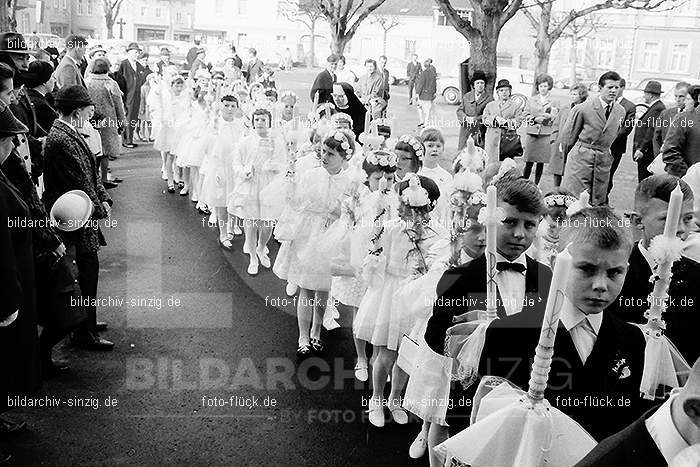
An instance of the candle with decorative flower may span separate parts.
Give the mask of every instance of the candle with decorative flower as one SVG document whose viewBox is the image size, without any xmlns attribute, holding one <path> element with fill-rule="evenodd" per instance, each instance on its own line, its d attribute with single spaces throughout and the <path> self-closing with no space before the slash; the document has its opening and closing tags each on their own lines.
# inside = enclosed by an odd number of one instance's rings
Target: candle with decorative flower
<svg viewBox="0 0 700 467">
<path fill-rule="evenodd" d="M 543 322 L 529 381 L 528 388 L 528 397 L 534 402 L 543 400 L 551 364 L 556 333 L 564 300 L 564 295 L 571 270 L 572 258 L 567 248 L 557 255 L 547 300 Z"/>
<path fill-rule="evenodd" d="M 369 135 L 370 131 L 371 119 L 371 114 L 368 108 L 367 110 L 364 119 L 364 133 Z"/>
<path fill-rule="evenodd" d="M 486 212 L 487 216 L 485 225 L 486 229 L 486 251 L 487 293 L 486 307 L 487 319 L 491 320 L 496 319 L 497 314 L 496 297 L 496 286 L 495 277 L 497 272 L 496 267 L 496 251 L 498 222 L 497 207 L 497 188 L 493 185 L 489 185 L 486 190 L 487 198 Z"/>
</svg>

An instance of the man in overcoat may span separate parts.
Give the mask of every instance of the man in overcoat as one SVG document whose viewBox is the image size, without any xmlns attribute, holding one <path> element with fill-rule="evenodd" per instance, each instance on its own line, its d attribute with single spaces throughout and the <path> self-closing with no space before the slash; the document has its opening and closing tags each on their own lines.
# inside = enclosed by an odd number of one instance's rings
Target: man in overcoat
<svg viewBox="0 0 700 467">
<path fill-rule="evenodd" d="M 666 109 L 665 105 L 660 101 L 661 89 L 661 83 L 651 80 L 647 84 L 644 90 L 644 96 L 645 102 L 649 107 L 639 120 L 635 129 L 633 149 L 633 159 L 637 162 L 638 168 L 638 182 L 651 175 L 647 168 L 654 158 L 653 143 L 653 137 L 656 127 L 660 125 L 659 117 L 662 111 Z"/>
<path fill-rule="evenodd" d="M 472 90 L 464 94 L 461 102 L 457 110 L 457 116 L 461 124 L 458 147 L 458 151 L 465 147 L 469 136 L 471 135 L 476 145 L 483 148 L 484 144 L 484 136 L 486 129 L 482 121 L 484 109 L 489 102 L 493 101 L 493 96 L 488 94 L 485 89 L 486 81 L 486 76 L 482 71 L 476 70 L 472 77 Z"/>
<path fill-rule="evenodd" d="M 83 74 L 80 69 L 81 64 L 85 55 L 88 43 L 87 39 L 79 35 L 71 35 L 66 40 L 66 53 L 60 62 L 54 73 L 58 88 L 62 88 L 78 84 L 84 87 L 85 83 L 83 78 Z"/>
<path fill-rule="evenodd" d="M 613 159 L 610 150 L 612 144 L 625 117 L 625 109 L 619 104 L 615 102 L 621 78 L 616 72 L 610 71 L 602 75 L 599 80 L 600 94 L 573 108 L 567 120 L 563 134 L 568 135 L 568 141 L 562 142 L 568 155 L 562 184 L 562 188 L 569 190 L 577 197 L 584 191 L 589 191 L 591 205 L 600 205 L 606 202 L 610 171 Z"/>
<path fill-rule="evenodd" d="M 128 57 L 121 63 L 117 73 L 123 80 L 126 88 L 126 92 L 124 98 L 127 117 L 127 124 L 123 133 L 123 146 L 127 148 L 134 148 L 138 146 L 133 143 L 133 134 L 135 129 L 138 125 L 141 94 L 141 87 L 145 81 L 148 70 L 139 63 L 138 58 L 142 50 L 136 42 L 129 44 L 127 51 Z"/>
</svg>

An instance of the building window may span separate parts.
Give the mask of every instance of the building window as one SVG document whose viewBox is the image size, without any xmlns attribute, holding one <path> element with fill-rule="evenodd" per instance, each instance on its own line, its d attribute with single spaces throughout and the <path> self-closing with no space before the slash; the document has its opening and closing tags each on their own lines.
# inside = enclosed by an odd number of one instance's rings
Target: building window
<svg viewBox="0 0 700 467">
<path fill-rule="evenodd" d="M 155 9 L 155 16 L 159 18 L 161 17 L 161 7 L 160 9 L 159 7 Z"/>
<path fill-rule="evenodd" d="M 23 15 L 22 13 L 22 20 L 21 22 L 23 31 L 28 32 L 31 30 L 30 21 L 30 17 L 28 13 L 24 13 Z"/>
<path fill-rule="evenodd" d="M 344 51 L 345 56 L 346 55 L 350 55 L 352 52 L 352 40 L 347 43 L 346 44 Z"/>
<path fill-rule="evenodd" d="M 644 42 L 642 50 L 642 58 L 640 66 L 642 70 L 653 71 L 658 71 L 659 67 L 659 52 L 660 46 L 659 42 Z"/>
<path fill-rule="evenodd" d="M 690 46 L 688 43 L 674 43 L 671 47 L 671 57 L 670 70 L 668 71 L 679 73 L 687 73 L 689 68 Z"/>
<path fill-rule="evenodd" d="M 177 12 L 176 15 L 176 22 L 177 24 L 181 24 L 182 22 L 182 16 L 181 12 Z"/>
<path fill-rule="evenodd" d="M 84 0 L 78 0 L 77 3 L 77 15 L 84 15 L 85 13 L 85 11 Z"/>
<path fill-rule="evenodd" d="M 53 3 L 53 7 L 56 9 L 60 8 L 59 7 L 59 0 L 54 0 Z"/>
<path fill-rule="evenodd" d="M 404 55 L 405 60 L 412 60 L 414 53 L 415 55 L 416 47 L 416 41 L 414 40 L 405 40 Z"/>
<path fill-rule="evenodd" d="M 215 0 L 215 13 L 222 13 L 222 0 Z"/>
<path fill-rule="evenodd" d="M 141 17 L 146 16 L 146 7 L 141 7 Z"/>
<path fill-rule="evenodd" d="M 278 35 L 277 34 L 276 39 L 278 42 L 281 41 L 286 41 L 286 36 L 284 35 Z"/>
<path fill-rule="evenodd" d="M 448 26 L 449 24 L 447 23 L 446 16 L 440 11 L 436 11 L 435 14 L 435 25 L 438 26 Z"/>
<path fill-rule="evenodd" d="M 238 0 L 238 14 L 241 15 L 246 15 L 247 13 L 247 0 Z"/>
<path fill-rule="evenodd" d="M 90 17 L 91 16 L 94 14 L 93 1 L 95 0 L 87 0 L 87 13 Z"/>
<path fill-rule="evenodd" d="M 614 40 L 610 39 L 599 39 L 598 54 L 598 65 L 602 67 L 610 67 L 614 66 L 615 46 Z"/>
<path fill-rule="evenodd" d="M 67 9 L 67 0 L 62 0 L 62 7 L 64 10 Z"/>
</svg>

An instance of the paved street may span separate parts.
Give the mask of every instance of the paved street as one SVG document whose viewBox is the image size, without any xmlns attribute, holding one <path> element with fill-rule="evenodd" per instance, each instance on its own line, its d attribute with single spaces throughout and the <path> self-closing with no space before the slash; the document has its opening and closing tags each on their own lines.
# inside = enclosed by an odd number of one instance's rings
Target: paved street
<svg viewBox="0 0 700 467">
<path fill-rule="evenodd" d="M 160 156 L 148 146 L 141 146 L 113 162 L 113 171 L 126 181 L 113 191 L 115 226 L 104 231 L 109 245 L 102 250 L 99 297 L 105 300 L 97 315 L 111 326 L 105 336 L 117 344 L 112 353 L 95 353 L 60 347 L 56 355 L 70 361 L 72 373 L 48 382 L 36 398 L 56 406 L 21 408 L 11 414 L 28 422 L 31 431 L 1 445 L 0 449 L 14 452 L 16 465 L 391 465 L 409 464 L 408 446 L 420 427 L 416 421 L 402 428 L 391 423 L 379 431 L 366 422 L 361 399 L 369 397 L 369 388 L 353 379 L 354 353 L 349 326 L 351 317 L 341 309 L 341 328 L 325 334 L 326 358 L 310 360 L 297 368 L 295 355 L 297 335 L 294 302 L 284 294 L 284 284 L 265 269 L 255 279 L 246 275 L 247 257 L 241 253 L 242 237 L 236 239 L 231 253 L 218 248 L 216 233 L 186 198 L 167 193 L 159 175 Z M 407 105 L 407 87 L 393 88 L 389 114 L 396 114 L 399 134 L 415 128 L 415 109 Z M 632 161 L 626 157 L 611 201 L 620 209 L 630 209 L 636 173 Z M 314 72 L 277 73 L 278 89 L 292 88 L 301 98 L 301 112 L 309 112 L 308 87 Z M 458 128 L 446 129 L 449 157 L 454 155 Z M 456 107 L 439 104 L 438 118 L 452 119 Z M 275 257 L 277 245 L 271 245 L 271 258 Z"/>
</svg>

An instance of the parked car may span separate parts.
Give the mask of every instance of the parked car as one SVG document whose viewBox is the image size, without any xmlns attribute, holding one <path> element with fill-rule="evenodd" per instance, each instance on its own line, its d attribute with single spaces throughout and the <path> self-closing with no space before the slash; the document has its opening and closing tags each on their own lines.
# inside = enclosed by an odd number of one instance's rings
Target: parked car
<svg viewBox="0 0 700 467">
<path fill-rule="evenodd" d="M 534 79 L 533 72 L 528 70 L 508 67 L 498 67 L 497 72 L 497 81 L 501 79 L 508 79 L 513 87 L 513 96 L 518 95 L 523 96 L 526 100 L 528 96 L 532 95 Z M 461 99 L 461 93 L 459 80 L 459 76 L 450 75 L 446 76 L 439 76 L 437 82 L 437 94 L 442 95 L 446 103 L 452 105 L 458 105 Z"/>
<path fill-rule="evenodd" d="M 164 47 L 168 48 L 171 53 L 170 59 L 172 64 L 181 67 L 186 63 L 186 57 L 188 52 L 192 45 L 183 41 L 148 40 L 140 42 L 139 44 L 144 51 L 148 53 L 151 60 L 155 59 L 157 61 L 160 56 L 160 50 Z"/>
</svg>

